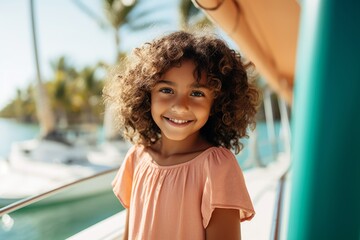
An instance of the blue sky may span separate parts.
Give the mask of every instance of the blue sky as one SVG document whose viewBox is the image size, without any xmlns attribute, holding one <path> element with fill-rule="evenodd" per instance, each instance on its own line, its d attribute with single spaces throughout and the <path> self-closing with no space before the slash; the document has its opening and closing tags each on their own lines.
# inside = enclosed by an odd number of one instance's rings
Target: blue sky
<svg viewBox="0 0 360 240">
<path fill-rule="evenodd" d="M 62 56 L 66 56 L 69 61 L 78 67 L 94 64 L 101 60 L 110 63 L 114 62 L 115 54 L 115 45 L 111 28 L 102 29 L 92 18 L 79 9 L 73 0 L 35 0 L 35 6 L 39 54 L 43 79 L 49 78 L 52 73 L 50 62 L 55 60 Z M 15 96 L 17 88 L 25 88 L 31 81 L 35 81 L 36 76 L 31 34 L 30 9 L 30 0 L 1 0 L 0 6 L 0 109 Z M 122 49 L 126 50 L 137 46 L 143 42 L 151 39 L 160 33 L 177 29 L 178 13 L 176 7 L 178 1 L 164 0 L 139 0 L 139 6 L 130 17 L 131 21 L 140 23 L 156 19 L 160 24 L 151 26 L 145 31 L 140 34 L 133 34 L 124 27 L 121 32 Z M 84 4 L 100 18 L 105 19 L 102 8 L 102 0 L 78 0 Z M 152 9 L 151 15 L 140 14 L 147 9 Z"/>
</svg>

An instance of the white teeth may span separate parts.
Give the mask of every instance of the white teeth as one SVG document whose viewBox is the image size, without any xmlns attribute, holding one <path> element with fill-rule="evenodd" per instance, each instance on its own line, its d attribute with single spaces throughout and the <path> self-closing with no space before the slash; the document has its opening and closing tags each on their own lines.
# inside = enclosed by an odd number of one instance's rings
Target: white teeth
<svg viewBox="0 0 360 240">
<path fill-rule="evenodd" d="M 178 124 L 182 124 L 188 122 L 187 120 L 181 120 L 170 118 L 168 119 L 173 122 Z"/>
</svg>

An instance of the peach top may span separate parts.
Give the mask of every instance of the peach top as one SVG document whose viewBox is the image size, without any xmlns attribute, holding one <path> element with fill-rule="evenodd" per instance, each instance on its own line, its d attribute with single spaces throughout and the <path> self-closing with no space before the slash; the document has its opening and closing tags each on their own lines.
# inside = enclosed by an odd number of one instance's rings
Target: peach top
<svg viewBox="0 0 360 240">
<path fill-rule="evenodd" d="M 129 222 L 129 239 L 205 239 L 205 229 L 209 222 L 214 208 L 239 209 L 239 221 L 250 220 L 255 214 L 252 203 L 247 190 L 242 172 L 232 152 L 225 148 L 219 147 L 210 147 L 191 160 L 180 164 L 169 166 L 160 166 L 154 160 L 144 149 L 140 144 L 130 149 L 112 184 L 114 192 L 124 207 L 130 209 Z"/>
</svg>

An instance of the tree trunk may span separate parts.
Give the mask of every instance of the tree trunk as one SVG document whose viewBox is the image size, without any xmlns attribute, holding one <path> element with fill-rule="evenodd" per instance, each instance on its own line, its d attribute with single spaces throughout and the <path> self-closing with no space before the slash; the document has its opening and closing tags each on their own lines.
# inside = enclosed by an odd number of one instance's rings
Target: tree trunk
<svg viewBox="0 0 360 240">
<path fill-rule="evenodd" d="M 41 77 L 39 62 L 37 44 L 35 21 L 34 2 L 33 0 L 30 0 L 31 22 L 32 26 L 32 30 L 33 42 L 35 62 L 36 65 L 37 79 L 35 100 L 36 104 L 36 110 L 41 132 L 41 136 L 45 136 L 54 131 L 55 129 L 55 119 L 49 103 L 49 99 L 44 86 L 42 82 Z"/>
</svg>

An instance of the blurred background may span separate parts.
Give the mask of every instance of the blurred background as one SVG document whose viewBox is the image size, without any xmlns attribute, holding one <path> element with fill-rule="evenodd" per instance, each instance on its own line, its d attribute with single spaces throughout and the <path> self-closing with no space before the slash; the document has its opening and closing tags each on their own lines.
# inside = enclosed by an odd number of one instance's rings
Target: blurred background
<svg viewBox="0 0 360 240">
<path fill-rule="evenodd" d="M 241 52 L 225 33 L 217 27 L 189 0 L 177 0 L 173 1 L 161 0 L 66 0 L 60 1 L 32 0 L 0 1 L 0 134 L 0 208 L 62 186 L 78 180 L 118 168 L 129 146 L 115 129 L 111 120 L 111 115 L 104 106 L 102 100 L 102 89 L 108 73 L 115 65 L 121 65 L 121 61 L 133 48 L 162 34 L 176 30 L 200 27 L 211 29 L 225 39 L 230 46 Z M 90 184 L 82 184 L 75 190 L 70 190 L 38 202 L 35 206 L 30 206 L 19 209 L 12 214 L 3 216 L 0 228 L 0 239 L 23 239 L 24 233 L 28 234 L 26 239 L 64 239 L 97 222 L 119 211 L 121 207 L 112 194 L 109 184 L 114 175 L 110 175 Z M 287 133 L 280 125 L 281 102 L 259 75 L 255 81 L 263 92 L 264 102 L 259 110 L 257 130 L 249 133 L 251 138 L 244 139 L 245 149 L 237 156 L 239 163 L 243 169 L 266 166 L 275 161 L 279 152 L 284 152 L 290 143 L 281 141 Z M 290 108 L 284 105 L 286 112 L 290 112 Z"/>
</svg>

